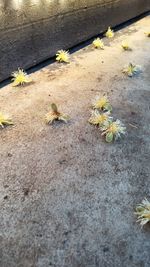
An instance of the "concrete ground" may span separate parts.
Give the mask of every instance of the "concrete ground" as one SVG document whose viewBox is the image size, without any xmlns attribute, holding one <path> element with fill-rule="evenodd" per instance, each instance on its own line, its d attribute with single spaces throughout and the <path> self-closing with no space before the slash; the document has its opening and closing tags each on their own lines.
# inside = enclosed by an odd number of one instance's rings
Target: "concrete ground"
<svg viewBox="0 0 150 267">
<path fill-rule="evenodd" d="M 150 224 L 142 228 L 137 224 L 134 212 L 135 206 L 146 197 L 150 200 L 150 171 L 149 158 L 150 146 L 149 142 L 150 108 L 150 40 L 143 33 L 150 30 L 150 15 L 139 21 L 117 32 L 114 39 L 110 42 L 104 38 L 106 46 L 105 50 L 95 50 L 89 46 L 71 55 L 71 64 L 63 65 L 56 63 L 31 74 L 34 83 L 22 88 L 14 88 L 10 85 L 5 86 L 0 92 L 0 110 L 11 115 L 16 125 L 0 130 L 0 261 L 0 267 L 96 267 L 150 267 Z M 113 144 L 107 144 L 102 138 L 98 129 L 89 125 L 87 121 L 90 115 L 90 109 L 91 101 L 98 95 L 102 95 L 107 93 L 113 106 L 113 117 L 122 120 L 127 127 L 128 136 Z M 49 110 L 51 101 L 57 103 L 61 110 L 70 115 L 72 119 L 69 124 L 56 123 L 52 126 L 45 125 L 44 116 Z M 139 76 L 132 78 L 126 77 L 121 71 L 124 66 L 130 62 L 142 65 L 143 71 Z M 132 44 L 133 52 L 123 52 L 119 44 L 126 39 Z"/>
</svg>

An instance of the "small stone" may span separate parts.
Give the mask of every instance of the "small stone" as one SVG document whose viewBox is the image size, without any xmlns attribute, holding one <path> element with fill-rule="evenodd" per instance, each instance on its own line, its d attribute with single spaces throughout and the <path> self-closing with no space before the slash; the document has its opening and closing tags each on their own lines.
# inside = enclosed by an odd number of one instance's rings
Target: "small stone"
<svg viewBox="0 0 150 267">
<path fill-rule="evenodd" d="M 24 196 L 28 196 L 29 193 L 29 189 L 28 188 L 24 188 L 23 190 L 24 194 Z"/>
<path fill-rule="evenodd" d="M 11 157 L 14 156 L 10 153 L 7 154 L 8 157 Z"/>
<path fill-rule="evenodd" d="M 109 248 L 108 247 L 104 247 L 103 250 L 103 252 L 108 252 L 109 250 Z"/>
</svg>

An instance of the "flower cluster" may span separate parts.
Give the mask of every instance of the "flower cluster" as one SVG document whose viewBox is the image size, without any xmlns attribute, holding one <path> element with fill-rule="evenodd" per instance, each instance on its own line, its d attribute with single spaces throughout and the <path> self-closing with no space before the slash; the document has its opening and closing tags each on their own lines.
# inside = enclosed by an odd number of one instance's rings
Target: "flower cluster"
<svg viewBox="0 0 150 267">
<path fill-rule="evenodd" d="M 11 125 L 13 125 L 12 119 L 2 113 L 0 113 L 0 127 L 4 128 L 4 126 Z"/>
<path fill-rule="evenodd" d="M 115 140 L 116 140 L 126 133 L 126 128 L 122 123 L 120 120 L 116 120 L 115 122 L 111 116 L 112 107 L 107 97 L 105 96 L 101 97 L 103 98 L 97 98 L 93 105 L 92 106 L 93 110 L 91 116 L 88 123 L 98 126 L 102 133 L 101 134 L 102 136 L 106 136 L 105 137 L 106 142 L 110 143 Z"/>
<path fill-rule="evenodd" d="M 109 143 L 113 141 L 114 140 L 116 140 L 126 133 L 126 128 L 121 121 L 117 119 L 116 121 L 107 121 L 103 124 L 101 128 L 102 134 L 102 136 L 105 135 L 106 141 L 107 142 Z"/>
<path fill-rule="evenodd" d="M 112 108 L 108 99 L 106 96 L 102 96 L 104 97 L 99 98 L 101 97 L 97 97 L 93 104 L 93 109 L 97 109 L 103 111 L 111 111 L 112 109 Z"/>
<path fill-rule="evenodd" d="M 105 34 L 105 36 L 108 38 L 113 38 L 114 36 L 114 32 L 109 26 Z"/>
<path fill-rule="evenodd" d="M 45 119 L 47 124 L 52 124 L 55 120 L 64 121 L 66 123 L 68 122 L 69 118 L 69 116 L 64 114 L 64 113 L 59 112 L 57 107 L 56 104 L 52 103 L 51 106 L 51 111 L 45 115 Z"/>
<path fill-rule="evenodd" d="M 103 41 L 99 38 L 97 38 L 93 41 L 93 44 L 94 48 L 95 48 L 99 49 L 97 48 L 104 49 L 104 45 Z"/>
<path fill-rule="evenodd" d="M 13 81 L 12 86 L 16 87 L 14 86 L 22 86 L 26 84 L 31 82 L 32 81 L 28 76 L 26 72 L 22 69 L 18 69 L 18 71 L 13 72 L 12 75 L 13 79 L 12 77 L 12 80 Z"/>
<path fill-rule="evenodd" d="M 138 223 L 139 221 L 142 226 L 143 226 L 149 222 L 150 222 L 150 202 L 146 199 L 144 199 L 141 204 L 137 205 L 135 214 L 138 216 Z"/>
<path fill-rule="evenodd" d="M 101 126 L 105 124 L 103 123 L 107 123 L 106 122 L 111 120 L 110 113 L 110 112 L 101 113 L 97 110 L 93 110 L 95 111 L 92 111 L 91 118 L 90 116 L 89 123 L 94 125 Z"/>
<path fill-rule="evenodd" d="M 59 50 L 56 55 L 56 60 L 59 62 L 69 63 L 69 52 L 64 50 Z"/>
<path fill-rule="evenodd" d="M 130 77 L 134 77 L 133 76 L 140 73 L 141 71 L 141 66 L 132 64 L 133 63 L 128 63 L 130 64 L 123 69 L 123 73 Z"/>
<path fill-rule="evenodd" d="M 122 46 L 123 50 L 128 51 L 132 51 L 132 50 L 128 42 L 124 41 L 123 41 L 121 45 L 121 48 Z"/>
</svg>

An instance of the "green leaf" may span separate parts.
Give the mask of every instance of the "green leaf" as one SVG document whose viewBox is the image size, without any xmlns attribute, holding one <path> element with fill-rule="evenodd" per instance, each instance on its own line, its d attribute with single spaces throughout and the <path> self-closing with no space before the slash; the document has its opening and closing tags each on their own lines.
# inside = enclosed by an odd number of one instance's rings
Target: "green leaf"
<svg viewBox="0 0 150 267">
<path fill-rule="evenodd" d="M 111 112 L 112 110 L 112 106 L 108 103 L 105 107 L 106 110 Z"/>
<path fill-rule="evenodd" d="M 114 138 L 113 133 L 107 133 L 106 136 L 106 142 L 111 143 L 113 140 L 113 136 Z"/>
<path fill-rule="evenodd" d="M 55 111 L 57 114 L 58 110 L 57 107 L 55 103 L 53 103 L 52 102 L 51 107 L 54 113 Z"/>
</svg>

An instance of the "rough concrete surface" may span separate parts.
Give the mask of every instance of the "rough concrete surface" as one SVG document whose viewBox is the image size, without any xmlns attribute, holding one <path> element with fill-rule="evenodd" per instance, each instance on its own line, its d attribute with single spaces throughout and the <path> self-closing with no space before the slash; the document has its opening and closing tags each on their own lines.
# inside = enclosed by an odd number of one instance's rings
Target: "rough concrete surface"
<svg viewBox="0 0 150 267">
<path fill-rule="evenodd" d="M 105 50 L 94 50 L 90 45 L 71 55 L 71 63 L 66 65 L 56 63 L 31 74 L 34 83 L 22 88 L 14 88 L 10 85 L 5 86 L 0 92 L 0 110 L 11 115 L 15 123 L 14 127 L 8 127 L 0 131 L 0 263 L 0 267 L 97 267 L 150 267 L 150 224 L 141 229 L 135 218 L 134 207 L 146 197 L 150 199 L 149 131 L 150 119 L 150 40 L 143 33 L 150 30 L 150 15 L 143 19 L 117 32 L 114 39 L 110 42 L 104 38 L 106 46 Z M 123 121 L 127 127 L 128 136 L 113 144 L 107 144 L 102 138 L 98 129 L 89 125 L 87 121 L 90 115 L 90 109 L 91 101 L 98 95 L 102 95 L 107 93 L 113 106 L 113 116 Z M 56 123 L 52 126 L 46 126 L 43 117 L 48 112 L 51 101 L 57 103 L 61 110 L 72 117 L 70 124 Z M 143 71 L 138 77 L 128 78 L 121 72 L 122 68 L 131 61 L 142 66 Z M 123 52 L 120 46 L 120 42 L 127 39 L 133 48 L 133 52 Z"/>
<path fill-rule="evenodd" d="M 109 25 L 115 26 L 150 10 L 150 0 L 67 0 L 28 0 L 24 1 L 12 0 L 2 0 L 0 3 L 0 57 L 1 61 L 0 68 L 0 81 L 10 77 L 11 73 L 19 67 L 28 68 L 37 64 L 38 63 L 55 55 L 58 50 L 63 48 L 67 49 L 85 40 L 106 30 Z"/>
</svg>

